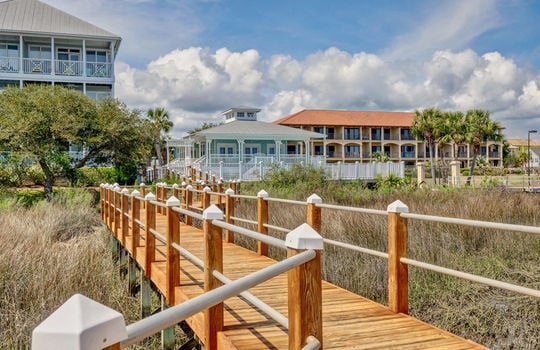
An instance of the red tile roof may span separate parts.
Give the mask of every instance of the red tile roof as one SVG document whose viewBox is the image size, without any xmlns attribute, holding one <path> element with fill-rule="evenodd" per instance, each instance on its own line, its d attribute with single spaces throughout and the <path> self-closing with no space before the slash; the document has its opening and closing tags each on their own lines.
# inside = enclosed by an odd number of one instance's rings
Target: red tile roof
<svg viewBox="0 0 540 350">
<path fill-rule="evenodd" d="M 282 125 L 295 126 L 351 126 L 394 127 L 410 127 L 415 116 L 415 112 L 397 112 L 375 111 L 358 111 L 336 110 L 303 110 L 298 112 L 274 121 L 273 123 Z"/>
</svg>

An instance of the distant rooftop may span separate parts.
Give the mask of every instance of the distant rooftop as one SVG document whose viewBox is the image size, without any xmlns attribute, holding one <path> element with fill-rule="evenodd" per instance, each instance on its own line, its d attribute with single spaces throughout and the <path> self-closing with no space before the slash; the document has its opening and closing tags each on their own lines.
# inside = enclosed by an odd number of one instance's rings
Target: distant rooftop
<svg viewBox="0 0 540 350">
<path fill-rule="evenodd" d="M 90 37 L 94 38 L 97 37 L 111 39 L 122 40 L 119 36 L 103 29 L 49 5 L 37 0 L 10 0 L 4 1 L 0 0 L 0 31 L 4 32 L 46 34 L 58 34 L 67 36 Z"/>
<path fill-rule="evenodd" d="M 415 116 L 415 112 L 396 112 L 374 111 L 359 111 L 337 110 L 304 110 L 279 119 L 272 122 L 275 124 L 296 126 L 309 125 L 315 126 L 319 125 L 338 126 L 368 126 L 391 127 L 410 127 Z"/>
</svg>

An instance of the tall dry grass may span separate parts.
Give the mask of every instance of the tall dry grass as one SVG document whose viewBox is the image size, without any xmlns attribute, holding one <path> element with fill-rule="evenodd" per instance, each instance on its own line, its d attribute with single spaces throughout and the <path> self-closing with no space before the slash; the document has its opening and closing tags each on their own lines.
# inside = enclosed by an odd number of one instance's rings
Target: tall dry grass
<svg viewBox="0 0 540 350">
<path fill-rule="evenodd" d="M 410 314 L 420 319 L 459 335 L 495 349 L 540 349 L 540 301 L 535 299 L 411 267 L 409 271 L 409 286 Z M 540 290 L 540 236 L 409 220 L 408 227 L 409 256 L 414 259 Z M 385 194 L 360 195 L 363 200 L 356 202 L 355 206 L 386 210 L 387 205 L 398 199 L 408 205 L 411 212 L 536 226 L 540 219 L 540 195 L 491 191 L 420 191 Z M 326 245 L 324 253 L 324 279 L 383 304 L 387 304 L 387 260 Z M 323 237 L 381 251 L 387 251 L 387 226 L 386 217 L 381 216 L 323 209 L 322 228 Z M 306 207 L 280 203 L 270 203 L 270 224 L 291 229 L 306 221 Z M 256 220 L 255 201 L 242 200 L 236 210 L 237 216 Z M 279 259 L 283 258 L 283 252 L 271 249 L 269 254 Z M 271 235 L 283 238 L 285 234 L 271 230 Z M 243 240 L 242 244 L 254 248 L 254 242 Z M 337 201 L 330 194 L 330 199 L 323 198 L 325 203 Z M 291 197 L 301 200 L 306 200 L 291 193 Z"/>
<path fill-rule="evenodd" d="M 92 205 L 92 197 L 87 193 L 59 195 L 51 203 L 40 202 L 29 208 L 17 205 L 17 200 L 5 199 L 0 209 L 0 348 L 5 349 L 27 348 L 31 341 L 31 333 L 34 328 L 75 293 L 81 293 L 124 314 L 127 321 L 137 319 L 138 302 L 128 294 L 112 258 L 110 235 L 101 224 L 98 212 Z"/>
</svg>

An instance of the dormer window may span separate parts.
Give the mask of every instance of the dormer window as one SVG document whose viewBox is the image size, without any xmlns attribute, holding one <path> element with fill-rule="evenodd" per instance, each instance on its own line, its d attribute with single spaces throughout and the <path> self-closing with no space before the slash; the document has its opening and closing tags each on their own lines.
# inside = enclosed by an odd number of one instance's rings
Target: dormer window
<svg viewBox="0 0 540 350">
<path fill-rule="evenodd" d="M 225 117 L 225 122 L 227 123 L 235 121 L 257 121 L 257 113 L 260 112 L 260 109 L 249 107 L 241 106 L 243 107 L 232 108 L 222 113 Z"/>
</svg>

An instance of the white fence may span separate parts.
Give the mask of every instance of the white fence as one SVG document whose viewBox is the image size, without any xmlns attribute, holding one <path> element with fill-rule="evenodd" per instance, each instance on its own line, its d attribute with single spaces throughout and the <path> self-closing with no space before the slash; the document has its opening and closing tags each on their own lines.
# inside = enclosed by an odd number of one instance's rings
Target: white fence
<svg viewBox="0 0 540 350">
<path fill-rule="evenodd" d="M 368 163 L 328 163 L 318 162 L 310 164 L 316 168 L 322 168 L 329 178 L 336 180 L 356 180 L 358 179 L 368 181 L 376 179 L 377 175 L 384 177 L 393 175 L 403 179 L 405 168 L 404 162 Z M 297 163 L 287 163 L 283 162 L 267 163 L 260 161 L 256 162 L 252 161 L 247 163 L 241 161 L 236 163 L 230 163 L 222 162 L 211 164 L 196 163 L 191 165 L 196 169 L 219 179 L 230 180 L 255 181 L 262 180 L 268 172 L 274 169 L 291 169 L 294 164 L 304 164 L 303 162 Z M 181 162 L 172 162 L 168 165 L 160 168 L 152 168 L 147 170 L 147 181 L 152 181 L 166 178 L 167 170 L 175 174 L 188 177 L 190 176 L 190 168 Z"/>
</svg>

